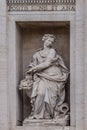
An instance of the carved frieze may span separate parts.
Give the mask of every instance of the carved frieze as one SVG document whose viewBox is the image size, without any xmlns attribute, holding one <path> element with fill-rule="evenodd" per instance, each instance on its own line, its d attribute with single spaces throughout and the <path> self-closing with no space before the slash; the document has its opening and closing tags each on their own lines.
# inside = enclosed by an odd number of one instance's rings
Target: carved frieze
<svg viewBox="0 0 87 130">
<path fill-rule="evenodd" d="M 75 0 L 7 0 L 8 11 L 75 11 L 75 2 L 76 4 Z"/>
</svg>

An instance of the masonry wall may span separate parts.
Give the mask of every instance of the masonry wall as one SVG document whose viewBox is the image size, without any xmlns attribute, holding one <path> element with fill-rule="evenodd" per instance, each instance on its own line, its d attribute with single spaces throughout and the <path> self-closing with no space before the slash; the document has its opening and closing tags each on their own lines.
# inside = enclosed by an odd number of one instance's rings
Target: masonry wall
<svg viewBox="0 0 87 130">
<path fill-rule="evenodd" d="M 12 83 L 11 80 L 12 79 L 13 81 L 14 77 L 15 68 L 14 63 L 16 62 L 9 62 L 10 66 L 8 70 L 8 61 L 14 61 L 11 59 L 15 58 L 14 54 L 10 56 L 10 59 L 8 56 L 9 51 L 8 50 L 8 41 L 7 43 L 8 34 L 7 31 L 11 33 L 10 31 L 10 29 L 13 33 L 11 34 L 9 34 L 9 39 L 10 37 L 11 41 L 9 42 L 10 50 L 12 46 L 15 46 L 12 43 L 14 42 L 15 38 L 13 39 L 11 39 L 14 33 L 14 29 L 13 23 L 12 22 L 14 21 L 10 21 L 10 25 L 12 23 L 11 27 L 6 31 L 6 29 L 8 26 L 7 13 L 6 0 L 0 0 L 0 130 L 7 130 L 13 128 L 13 124 L 15 124 L 15 118 L 16 113 L 15 108 L 16 110 L 15 102 L 15 98 L 11 98 L 14 97 L 15 97 L 15 79 Z M 75 50 L 73 50 L 72 54 L 76 56 L 76 60 L 72 61 L 74 62 L 72 63 L 76 65 L 72 67 L 74 68 L 75 66 L 75 80 L 74 80 L 76 84 L 74 93 L 76 95 L 72 95 L 73 97 L 75 96 L 75 105 L 73 105 L 76 113 L 72 113 L 76 115 L 73 118 L 77 119 L 75 121 L 73 130 L 86 130 L 87 128 L 87 113 L 87 81 L 86 76 L 87 78 L 87 71 L 86 73 L 87 67 L 87 57 L 86 59 L 87 51 L 87 31 L 86 27 L 87 29 L 86 23 L 87 25 L 86 12 L 86 0 L 82 1 L 81 0 L 77 0 L 76 3 L 76 18 L 74 22 L 75 22 L 76 31 L 75 37 L 76 35 L 75 44 L 76 42 Z M 30 16 L 32 20 L 43 18 L 42 19 L 43 20 L 47 20 L 48 16 L 45 11 L 46 16 L 44 18 L 42 17 L 40 17 L 34 14 L 35 17 L 31 16 L 31 15 L 24 17 L 24 15 L 22 16 L 18 15 L 20 16 L 17 17 L 19 20 L 27 17 L 27 21 Z M 51 18 L 50 17 L 50 15 L 49 14 L 49 19 L 56 19 L 56 15 L 51 15 Z M 25 128 L 19 128 L 14 125 L 14 130 L 21 129 L 23 130 Z M 58 18 L 62 19 L 62 15 L 60 16 L 58 16 Z M 9 71 L 12 70 L 13 68 L 13 72 L 11 72 Z M 14 19 L 12 15 L 12 20 Z M 62 13 L 64 13 L 63 16 L 64 16 L 65 12 Z M 70 15 L 70 11 L 69 13 L 68 15 Z M 10 42 L 12 41 L 13 40 L 13 42 Z M 12 78 L 10 77 L 13 76 Z M 8 82 L 9 79 L 9 84 Z M 68 20 L 68 16 L 67 17 Z M 9 105 L 10 103 L 10 107 Z"/>
<path fill-rule="evenodd" d="M 6 0 L 0 0 L 0 130 L 7 130 L 8 128 L 8 110 L 9 112 L 8 107 L 8 102 L 7 104 L 8 98 L 8 63 L 7 65 L 8 57 L 7 42 L 6 43 L 7 37 L 6 38 L 7 34 L 6 27 L 7 23 L 7 15 Z"/>
</svg>

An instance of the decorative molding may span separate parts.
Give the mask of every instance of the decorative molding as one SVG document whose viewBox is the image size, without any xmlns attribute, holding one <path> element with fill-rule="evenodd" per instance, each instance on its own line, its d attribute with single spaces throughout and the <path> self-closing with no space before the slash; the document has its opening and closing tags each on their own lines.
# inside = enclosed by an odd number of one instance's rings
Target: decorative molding
<svg viewBox="0 0 87 130">
<path fill-rule="evenodd" d="M 8 11 L 75 11 L 76 0 L 7 0 Z"/>
</svg>

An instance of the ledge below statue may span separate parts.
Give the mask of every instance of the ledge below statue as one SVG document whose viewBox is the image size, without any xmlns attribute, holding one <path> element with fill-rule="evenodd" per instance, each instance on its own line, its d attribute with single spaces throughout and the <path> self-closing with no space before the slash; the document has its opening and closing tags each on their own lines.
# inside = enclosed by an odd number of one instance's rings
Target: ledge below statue
<svg viewBox="0 0 87 130">
<path fill-rule="evenodd" d="M 40 130 L 38 129 L 43 130 L 70 130 L 70 127 L 68 126 L 60 126 L 57 124 L 52 120 L 29 120 L 28 122 L 24 123 L 23 124 L 24 127 L 28 128 L 32 128 L 32 130 Z"/>
<path fill-rule="evenodd" d="M 68 127 L 69 123 L 69 116 L 67 115 L 65 116 L 60 118 L 52 119 L 32 119 L 26 118 L 23 123 L 23 126 L 32 125 L 32 126 L 34 125 L 37 126 L 35 125 L 39 126 L 37 125 L 44 126 L 50 126 L 48 125 L 53 126 L 66 126 L 67 125 Z"/>
</svg>

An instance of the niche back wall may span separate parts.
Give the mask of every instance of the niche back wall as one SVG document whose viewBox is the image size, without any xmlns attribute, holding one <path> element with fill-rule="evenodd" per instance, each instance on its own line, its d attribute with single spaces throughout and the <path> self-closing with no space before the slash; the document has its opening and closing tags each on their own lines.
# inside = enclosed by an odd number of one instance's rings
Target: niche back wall
<svg viewBox="0 0 87 130">
<path fill-rule="evenodd" d="M 43 47 L 43 43 L 42 38 L 44 34 L 54 34 L 56 37 L 56 42 L 53 47 L 57 49 L 58 53 L 62 57 L 64 61 L 66 66 L 69 68 L 70 68 L 70 31 L 69 24 L 64 26 L 59 26 L 55 25 L 55 26 L 52 24 L 45 24 L 44 26 L 40 25 L 41 26 L 37 25 L 37 27 L 35 24 L 31 26 L 24 26 L 24 28 L 22 28 L 22 33 L 23 49 L 23 75 L 24 73 L 26 68 L 29 64 L 32 59 L 32 57 L 36 50 Z M 24 105 L 23 112 L 24 110 L 23 114 L 24 112 L 24 118 L 28 116 L 31 110 L 31 108 L 29 103 L 29 99 L 24 93 Z M 70 105 L 70 82 L 68 78 L 68 83 L 66 85 L 66 100 Z"/>
</svg>

